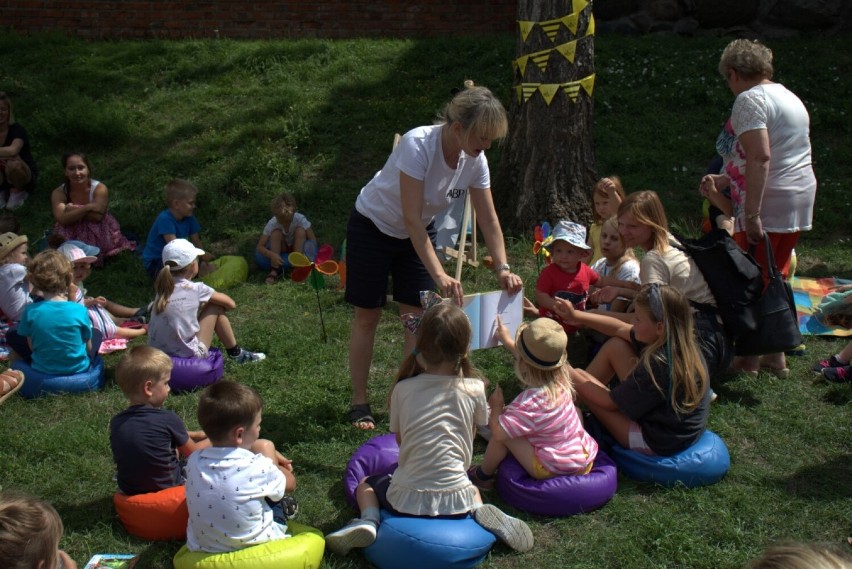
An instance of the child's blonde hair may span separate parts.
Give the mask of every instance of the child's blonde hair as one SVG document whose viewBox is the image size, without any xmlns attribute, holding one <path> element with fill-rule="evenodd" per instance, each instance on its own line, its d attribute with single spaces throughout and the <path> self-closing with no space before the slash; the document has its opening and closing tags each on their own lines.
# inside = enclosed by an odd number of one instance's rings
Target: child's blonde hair
<svg viewBox="0 0 852 569">
<path fill-rule="evenodd" d="M 643 366 L 660 392 L 665 394 L 660 381 L 655 377 L 652 364 L 653 360 L 664 365 L 670 376 L 669 398 L 672 408 L 679 413 L 683 414 L 691 412 L 701 403 L 709 383 L 707 370 L 695 340 L 693 318 L 689 302 L 678 290 L 668 285 L 650 284 L 642 286 L 635 299 L 636 308 L 644 310 L 658 323 L 662 321 L 664 330 L 656 341 L 648 345 L 641 353 L 639 364 Z"/>
<path fill-rule="evenodd" d="M 618 218 L 615 216 L 611 216 L 602 223 L 602 231 L 606 230 L 618 236 L 618 240 L 622 248 L 623 252 L 617 263 L 610 269 L 611 273 L 615 273 L 623 264 L 630 260 L 634 260 L 636 258 L 633 249 L 626 246 L 622 237 L 618 229 Z"/>
<path fill-rule="evenodd" d="M 467 80 L 465 84 L 465 88 L 457 92 L 437 117 L 438 123 L 445 123 L 450 124 L 458 122 L 462 128 L 469 136 L 474 134 L 492 139 L 501 139 L 508 133 L 508 118 L 505 109 L 500 101 L 485 87 L 474 86 L 473 81 Z"/>
<path fill-rule="evenodd" d="M 152 311 L 156 314 L 162 313 L 166 308 L 169 302 L 171 296 L 175 288 L 175 278 L 187 276 L 191 271 L 195 261 L 184 267 L 177 267 L 172 261 L 167 261 L 156 277 L 154 285 L 156 297 Z"/>
<path fill-rule="evenodd" d="M 221 442 L 226 440 L 230 432 L 237 427 L 248 427 L 253 424 L 257 416 L 263 410 L 263 401 L 259 394 L 252 388 L 246 385 L 231 381 L 220 381 L 209 386 L 202 393 L 198 403 L 197 416 L 200 426 L 212 442 Z"/>
<path fill-rule="evenodd" d="M 625 198 L 625 192 L 621 181 L 619 177 L 615 175 L 610 175 L 597 181 L 594 186 L 592 194 L 593 196 L 609 197 L 609 194 L 604 187 L 605 183 L 605 180 L 611 180 L 615 188 L 615 193 L 620 197 L 622 202 Z M 593 221 L 600 224 L 603 220 L 596 208 L 593 207 Z"/>
<path fill-rule="evenodd" d="M 798 543 L 791 543 L 787 544 L 780 544 L 769 547 L 760 557 L 749 564 L 747 569 L 849 569 L 852 565 L 852 558 L 844 553 L 815 545 Z"/>
<path fill-rule="evenodd" d="M 165 192 L 165 201 L 170 207 L 175 200 L 190 199 L 196 196 L 198 189 L 192 182 L 182 179 L 173 179 L 166 185 Z"/>
<path fill-rule="evenodd" d="M 73 280 L 73 267 L 69 260 L 59 251 L 52 249 L 47 249 L 37 254 L 27 266 L 28 280 L 35 288 L 44 293 L 51 294 L 61 294 L 69 292 L 69 288 Z"/>
<path fill-rule="evenodd" d="M 650 227 L 653 233 L 654 244 L 652 249 L 662 252 L 668 249 L 668 223 L 664 208 L 656 192 L 647 190 L 628 194 L 619 206 L 618 213 L 619 218 L 630 213 L 638 223 Z"/>
<path fill-rule="evenodd" d="M 273 198 L 270 205 L 271 213 L 277 218 L 282 216 L 287 217 L 291 217 L 297 212 L 297 203 L 295 197 L 290 193 L 285 192 Z"/>
<path fill-rule="evenodd" d="M 514 370 L 517 377 L 525 386 L 544 389 L 550 403 L 557 403 L 565 393 L 573 399 L 575 391 L 570 374 L 570 365 L 566 363 L 556 369 L 544 370 L 531 366 L 525 360 L 519 359 L 515 363 Z"/>
<path fill-rule="evenodd" d="M 427 309 L 424 313 L 419 327 L 414 351 L 405 357 L 394 380 L 394 385 L 399 381 L 415 376 L 425 371 L 425 364 L 436 365 L 446 362 L 455 362 L 455 369 L 460 377 L 473 378 L 481 378 L 480 374 L 470 360 L 469 349 L 472 333 L 470 323 L 465 313 L 457 306 L 447 303 L 442 303 Z"/>
<path fill-rule="evenodd" d="M 149 380 L 156 382 L 165 374 L 169 373 L 173 367 L 173 363 L 170 357 L 159 349 L 144 345 L 138 345 L 133 347 L 122 357 L 117 366 L 115 372 L 116 383 L 118 384 L 125 396 L 129 398 L 138 394 L 142 385 Z"/>
<path fill-rule="evenodd" d="M 63 533 L 63 524 L 54 507 L 47 502 L 22 494 L 5 491 L 0 494 L 0 567 L 7 569 L 34 569 L 42 561 L 45 567 L 55 567 L 59 543 Z"/>
</svg>

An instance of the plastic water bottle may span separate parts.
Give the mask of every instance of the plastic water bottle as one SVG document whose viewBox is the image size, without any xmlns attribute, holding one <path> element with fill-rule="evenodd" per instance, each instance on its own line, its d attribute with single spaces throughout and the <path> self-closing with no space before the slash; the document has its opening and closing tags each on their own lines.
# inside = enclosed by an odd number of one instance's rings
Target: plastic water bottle
<svg viewBox="0 0 852 569">
<path fill-rule="evenodd" d="M 789 263 L 788 280 L 790 280 L 794 277 L 797 266 L 797 256 L 795 250 L 796 249 L 792 249 Z"/>
</svg>

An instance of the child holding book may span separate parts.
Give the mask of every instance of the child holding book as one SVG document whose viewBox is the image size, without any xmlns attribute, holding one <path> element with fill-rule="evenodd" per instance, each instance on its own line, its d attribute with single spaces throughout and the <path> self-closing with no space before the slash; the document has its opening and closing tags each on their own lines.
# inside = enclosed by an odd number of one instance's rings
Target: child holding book
<svg viewBox="0 0 852 569">
<path fill-rule="evenodd" d="M 317 251 L 317 239 L 311 224 L 304 215 L 298 212 L 295 197 L 289 193 L 283 193 L 273 198 L 270 206 L 273 216 L 266 224 L 257 243 L 255 258 L 260 269 L 269 271 L 265 280 L 266 284 L 274 284 L 284 270 L 291 266 L 286 256 L 291 252 L 301 252 L 311 259 L 315 258 Z"/>
<path fill-rule="evenodd" d="M 489 399 L 490 409 L 489 425 L 491 436 L 481 465 L 470 469 L 468 475 L 475 485 L 483 490 L 493 489 L 495 472 L 504 458 L 511 453 L 534 479 L 545 479 L 563 475 L 584 475 L 591 471 L 598 449 L 597 443 L 584 429 L 573 400 L 572 368 L 567 363 L 567 337 L 561 326 L 551 319 L 541 318 L 519 327 L 514 341 L 498 316 L 497 336 L 515 357 L 515 372 L 525 389 L 506 407 L 499 385 Z"/>
<path fill-rule="evenodd" d="M 229 552 L 287 537 L 285 495 L 295 489 L 296 483 L 291 462 L 276 451 L 272 442 L 259 439 L 263 401 L 254 389 L 238 383 L 223 380 L 210 386 L 201 395 L 198 407 L 198 421 L 210 439 L 210 446 L 192 454 L 187 464 L 187 506 L 190 514 L 187 532 L 187 545 L 190 551 Z"/>
</svg>

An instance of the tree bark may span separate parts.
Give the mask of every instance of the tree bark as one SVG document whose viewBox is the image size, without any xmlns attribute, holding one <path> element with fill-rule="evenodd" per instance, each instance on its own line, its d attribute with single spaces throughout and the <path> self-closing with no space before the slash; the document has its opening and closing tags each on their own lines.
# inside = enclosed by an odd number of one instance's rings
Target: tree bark
<svg viewBox="0 0 852 569">
<path fill-rule="evenodd" d="M 549 53 L 544 71 L 530 57 L 522 72 L 518 65 L 513 65 L 513 89 L 509 107 L 510 129 L 504 144 L 499 172 L 493 186 L 502 226 L 523 234 L 545 220 L 554 223 L 562 219 L 588 224 L 592 216 L 591 190 L 596 178 L 595 160 L 592 133 L 593 104 L 591 96 L 581 87 L 574 101 L 561 87 L 553 96 L 549 106 L 540 91 L 517 97 L 518 86 L 526 85 L 528 93 L 537 84 L 562 85 L 586 78 L 594 73 L 594 36 L 588 34 L 592 13 L 591 2 L 577 13 L 576 34 L 565 25 L 543 27 L 541 23 L 560 19 L 573 13 L 574 5 L 581 7 L 585 0 L 518 0 L 518 21 L 533 23 L 525 40 L 519 24 L 517 58 L 537 54 Z M 573 63 L 556 49 L 577 39 Z M 553 37 L 548 37 L 548 27 Z"/>
</svg>

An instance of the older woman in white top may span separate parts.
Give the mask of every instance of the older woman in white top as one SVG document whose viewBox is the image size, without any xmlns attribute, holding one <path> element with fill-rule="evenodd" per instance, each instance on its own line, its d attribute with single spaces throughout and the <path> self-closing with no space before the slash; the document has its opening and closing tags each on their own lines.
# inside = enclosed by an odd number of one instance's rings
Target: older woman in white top
<svg viewBox="0 0 852 569">
<path fill-rule="evenodd" d="M 350 343 L 349 364 L 353 391 L 348 420 L 357 428 L 370 429 L 376 427 L 367 399 L 367 386 L 376 329 L 386 300 L 389 276 L 392 282 L 392 293 L 401 313 L 420 313 L 419 291 L 438 289 L 441 294 L 460 303 L 463 293 L 462 283 L 446 273 L 435 252 L 433 221 L 436 215 L 449 209 L 458 200 L 464 200 L 468 191 L 501 288 L 517 293 L 522 287 L 521 279 L 509 270 L 501 227 L 495 211 L 490 189 L 490 175 L 485 153 L 493 141 L 505 135 L 509 126 L 505 110 L 490 90 L 470 84 L 456 94 L 440 116 L 439 124 L 415 128 L 405 134 L 382 168 L 360 192 L 347 227 L 347 277 L 346 300 L 355 306 Z M 406 330 L 404 348 L 407 354 L 414 346 L 414 336 Z"/>
<path fill-rule="evenodd" d="M 710 177 L 714 186 L 707 195 L 713 203 L 734 217 L 734 237 L 743 249 L 754 246 L 756 259 L 767 271 L 764 232 L 768 234 L 777 265 L 784 276 L 788 273 L 790 258 L 801 232 L 811 230 L 817 184 L 812 165 L 808 112 L 800 99 L 783 85 L 773 82 L 773 59 L 771 50 L 757 41 L 739 39 L 731 42 L 720 57 L 719 70 L 736 98 L 727 130 L 731 137 L 723 174 Z M 738 359 L 734 364 L 737 368 L 753 373 L 762 368 L 783 378 L 789 374 L 783 353 Z M 719 191 L 730 186 L 731 201 L 726 204 Z"/>
</svg>

